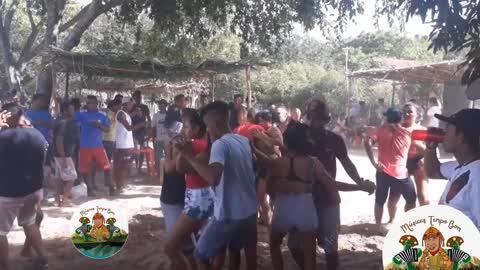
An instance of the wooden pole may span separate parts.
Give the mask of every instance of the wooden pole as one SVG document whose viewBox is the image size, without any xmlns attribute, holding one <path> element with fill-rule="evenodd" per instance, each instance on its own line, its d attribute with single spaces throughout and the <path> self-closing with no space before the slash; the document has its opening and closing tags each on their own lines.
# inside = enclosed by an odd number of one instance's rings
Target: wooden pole
<svg viewBox="0 0 480 270">
<path fill-rule="evenodd" d="M 65 95 L 64 97 L 65 101 L 67 101 L 69 97 L 69 72 L 67 72 L 66 75 L 65 91 Z"/>
<path fill-rule="evenodd" d="M 391 102 L 391 106 L 394 106 L 395 97 L 396 89 L 396 85 L 394 84 L 392 84 L 392 95 Z"/>
<path fill-rule="evenodd" d="M 211 101 L 214 102 L 215 100 L 215 74 L 212 74 L 211 77 Z"/>
<path fill-rule="evenodd" d="M 248 64 L 246 67 L 246 80 L 247 96 L 248 100 L 247 103 L 247 107 L 249 110 L 252 106 L 252 95 L 250 81 L 250 67 Z"/>
</svg>

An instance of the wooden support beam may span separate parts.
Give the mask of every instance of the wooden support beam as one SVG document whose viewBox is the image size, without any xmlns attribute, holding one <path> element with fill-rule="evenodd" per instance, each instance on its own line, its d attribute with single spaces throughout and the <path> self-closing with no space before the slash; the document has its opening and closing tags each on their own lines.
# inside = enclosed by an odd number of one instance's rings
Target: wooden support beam
<svg viewBox="0 0 480 270">
<path fill-rule="evenodd" d="M 248 100 L 247 101 L 247 107 L 249 110 L 252 106 L 252 95 L 250 81 L 250 67 L 248 64 L 246 67 L 246 80 L 247 96 Z"/>
</svg>

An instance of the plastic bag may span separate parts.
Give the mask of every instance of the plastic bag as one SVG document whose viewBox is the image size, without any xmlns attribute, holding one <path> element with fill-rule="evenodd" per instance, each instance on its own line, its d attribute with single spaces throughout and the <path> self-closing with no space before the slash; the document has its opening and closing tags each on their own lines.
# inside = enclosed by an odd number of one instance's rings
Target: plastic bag
<svg viewBox="0 0 480 270">
<path fill-rule="evenodd" d="M 64 181 L 72 181 L 77 179 L 77 173 L 75 168 L 75 164 L 74 164 L 72 159 L 70 158 L 66 158 L 67 166 L 66 168 L 63 168 L 60 163 L 60 159 L 55 157 L 56 169 L 58 172 L 57 176 L 58 176 Z"/>
<path fill-rule="evenodd" d="M 83 182 L 78 185 L 73 187 L 72 188 L 71 195 L 72 193 L 72 199 L 77 199 L 86 198 L 87 196 L 87 185 Z"/>
</svg>

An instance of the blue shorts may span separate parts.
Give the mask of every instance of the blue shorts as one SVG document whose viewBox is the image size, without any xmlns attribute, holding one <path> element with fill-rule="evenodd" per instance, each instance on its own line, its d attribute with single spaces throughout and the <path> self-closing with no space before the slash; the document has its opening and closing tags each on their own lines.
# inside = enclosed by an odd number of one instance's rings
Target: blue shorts
<svg viewBox="0 0 480 270">
<path fill-rule="evenodd" d="M 318 219 L 312 195 L 311 193 L 295 194 L 285 194 L 279 193 L 275 199 L 274 208 L 271 227 L 276 231 L 287 234 L 287 233 L 300 232 L 311 232 L 317 230 L 318 226 Z"/>
<path fill-rule="evenodd" d="M 257 238 L 256 233 L 256 212 L 255 214 L 245 219 L 232 221 L 220 221 L 213 218 L 204 229 L 196 245 L 195 256 L 202 261 L 207 263 L 227 247 L 234 251 L 239 251 L 252 243 L 255 243 Z"/>
<path fill-rule="evenodd" d="M 182 212 L 193 219 L 198 220 L 206 220 L 210 218 L 213 214 L 214 206 L 214 195 L 213 190 L 209 187 L 206 188 L 192 189 L 187 188 L 185 194 L 185 206 Z"/>
<path fill-rule="evenodd" d="M 414 184 L 410 176 L 405 179 L 398 179 L 391 176 L 383 172 L 376 172 L 376 183 L 375 202 L 377 207 L 383 207 L 387 199 L 389 191 L 390 189 L 390 194 L 402 194 L 407 204 L 415 203 L 417 198 Z"/>
</svg>

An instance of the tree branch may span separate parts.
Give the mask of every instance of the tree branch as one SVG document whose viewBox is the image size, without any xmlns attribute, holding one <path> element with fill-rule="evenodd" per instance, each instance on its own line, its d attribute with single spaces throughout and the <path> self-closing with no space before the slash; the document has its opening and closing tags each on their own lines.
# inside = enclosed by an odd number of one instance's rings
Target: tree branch
<svg viewBox="0 0 480 270">
<path fill-rule="evenodd" d="M 6 15 L 5 14 L 4 27 L 8 34 L 10 33 L 11 25 L 12 20 L 17 8 L 19 0 L 13 0 Z"/>
<path fill-rule="evenodd" d="M 99 16 L 114 7 L 122 4 L 127 1 L 133 1 L 131 0 L 111 0 L 107 2 L 100 0 L 93 0 L 86 10 L 83 16 L 79 17 L 77 22 L 67 37 L 64 41 L 62 48 L 67 51 L 71 50 L 78 45 L 83 34 Z"/>
<path fill-rule="evenodd" d="M 25 43 L 25 44 L 17 61 L 17 68 L 20 69 L 23 64 L 24 63 L 28 61 L 32 58 L 36 56 L 34 54 L 30 59 L 29 57 L 33 52 L 32 48 L 38 35 L 38 34 L 44 23 L 44 19 L 43 19 L 36 25 L 32 25 L 32 30 Z"/>
<path fill-rule="evenodd" d="M 78 12 L 75 16 L 65 23 L 60 26 L 59 29 L 59 33 L 61 33 L 65 31 L 77 23 L 80 18 L 87 12 L 90 7 L 91 4 L 88 4 Z"/>
</svg>

